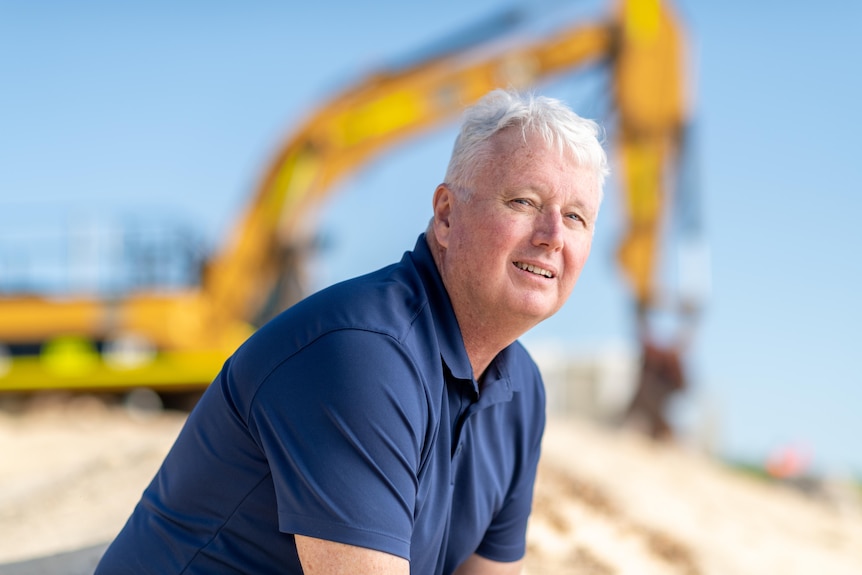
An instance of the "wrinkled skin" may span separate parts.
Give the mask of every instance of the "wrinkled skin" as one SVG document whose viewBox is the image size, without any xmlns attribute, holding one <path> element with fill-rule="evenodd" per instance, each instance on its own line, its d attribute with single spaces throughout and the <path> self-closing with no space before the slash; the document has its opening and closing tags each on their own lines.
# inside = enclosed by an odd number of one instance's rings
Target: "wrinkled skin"
<svg viewBox="0 0 862 575">
<path fill-rule="evenodd" d="M 481 373 L 496 353 L 541 321 L 556 313 L 567 300 L 588 258 L 600 203 L 600 187 L 595 170 L 579 166 L 569 154 L 561 154 L 534 135 L 523 136 L 519 129 L 506 128 L 491 139 L 493 161 L 485 161 L 478 169 L 466 195 L 442 183 L 435 191 L 431 246 L 461 327 L 475 373 Z"/>
</svg>

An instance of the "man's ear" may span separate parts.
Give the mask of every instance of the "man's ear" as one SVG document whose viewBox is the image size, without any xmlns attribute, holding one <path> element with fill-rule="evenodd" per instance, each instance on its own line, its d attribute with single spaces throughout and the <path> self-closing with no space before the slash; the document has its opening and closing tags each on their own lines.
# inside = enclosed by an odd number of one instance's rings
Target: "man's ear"
<svg viewBox="0 0 862 575">
<path fill-rule="evenodd" d="M 448 241 L 451 228 L 450 220 L 454 201 L 454 192 L 444 183 L 438 185 L 434 193 L 433 200 L 433 211 L 434 217 L 432 226 L 434 234 L 438 244 L 444 248 L 448 247 Z"/>
</svg>

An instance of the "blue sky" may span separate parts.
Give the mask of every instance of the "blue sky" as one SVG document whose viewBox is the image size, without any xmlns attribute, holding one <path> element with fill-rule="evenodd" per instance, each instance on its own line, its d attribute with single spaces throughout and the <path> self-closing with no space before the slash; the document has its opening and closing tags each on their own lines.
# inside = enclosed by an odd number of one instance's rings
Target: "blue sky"
<svg viewBox="0 0 862 575">
<path fill-rule="evenodd" d="M 411 3 L 390 1 L 305 3 L 265 1 L 15 2 L 0 0 L 0 256 L 15 259 L 18 247 L 48 251 L 45 240 L 83 225 L 140 220 L 190 227 L 210 249 L 216 247 L 251 193 L 275 150 L 304 114 L 341 87 L 442 37 L 514 4 L 490 0 Z M 676 2 L 691 35 L 697 118 L 699 183 L 711 274 L 707 304 L 690 359 L 693 387 L 682 406 L 708 403 L 719 411 L 721 451 L 757 461 L 778 446 L 796 442 L 810 447 L 821 470 L 862 474 L 862 377 L 859 370 L 862 278 L 859 183 L 860 85 L 853 62 L 862 50 L 858 29 L 862 5 L 841 0 L 761 2 L 687 0 Z M 411 246 L 430 215 L 430 195 L 443 174 L 455 128 L 443 127 L 372 162 L 340 185 L 320 215 L 319 228 L 332 245 L 316 265 L 315 277 L 320 286 L 389 263 Z M 524 339 L 528 344 L 554 338 L 588 351 L 632 341 L 626 295 L 612 257 L 620 223 L 611 186 L 590 263 L 569 305 Z M 602 11 L 603 1 L 573 2 L 525 2 L 541 25 Z M 607 106 L 585 96 L 584 78 L 567 78 L 541 88 L 546 93 L 567 99 L 582 114 L 600 116 Z"/>
</svg>

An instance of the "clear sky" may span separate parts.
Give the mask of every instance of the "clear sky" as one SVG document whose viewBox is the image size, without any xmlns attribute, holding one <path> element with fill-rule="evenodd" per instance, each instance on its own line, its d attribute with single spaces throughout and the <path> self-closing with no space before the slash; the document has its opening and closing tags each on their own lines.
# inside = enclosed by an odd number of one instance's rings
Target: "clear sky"
<svg viewBox="0 0 862 575">
<path fill-rule="evenodd" d="M 446 35 L 516 4 L 487 0 L 412 3 L 387 0 L 298 2 L 209 0 L 128 2 L 43 0 L 31 2 L 0 0 L 0 257 L 7 267 L 17 261 L 19 249 L 50 250 L 45 240 L 87 222 L 159 221 L 191 229 L 214 250 L 253 190 L 276 148 L 314 105 L 369 71 L 400 59 Z M 720 448 L 726 454 L 760 461 L 775 447 L 792 443 L 808 446 L 821 470 L 862 474 L 862 378 L 860 374 L 862 247 L 859 142 L 861 92 L 856 60 L 862 51 L 862 4 L 841 0 L 764 2 L 681 0 L 676 3 L 690 33 L 696 99 L 699 184 L 711 272 L 707 305 L 690 358 L 693 388 L 682 403 L 714 406 L 720 421 Z M 332 246 L 316 264 L 315 277 L 320 286 L 389 263 L 411 246 L 430 215 L 430 195 L 443 173 L 453 137 L 453 126 L 445 126 L 376 160 L 344 182 L 321 215 L 320 229 Z M 528 346 L 555 337 L 580 350 L 631 343 L 631 319 L 624 290 L 612 257 L 619 227 L 612 186 L 590 263 L 569 305 L 524 340 Z M 601 117 L 607 107 L 574 78 L 542 87 L 543 92 L 566 99 L 581 113 Z M 523 2 L 540 22 L 562 21 L 582 12 L 600 14 L 605 2 Z"/>
</svg>

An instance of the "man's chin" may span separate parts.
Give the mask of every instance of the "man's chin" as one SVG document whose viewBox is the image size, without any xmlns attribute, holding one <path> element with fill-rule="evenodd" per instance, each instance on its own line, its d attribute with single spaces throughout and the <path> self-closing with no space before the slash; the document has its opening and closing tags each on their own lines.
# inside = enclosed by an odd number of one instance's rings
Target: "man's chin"
<svg viewBox="0 0 862 575">
<path fill-rule="evenodd" d="M 523 306 L 519 315 L 524 318 L 525 323 L 531 323 L 530 327 L 534 326 L 551 317 L 557 313 L 561 307 L 554 302 L 553 304 L 546 302 L 531 302 Z"/>
</svg>

